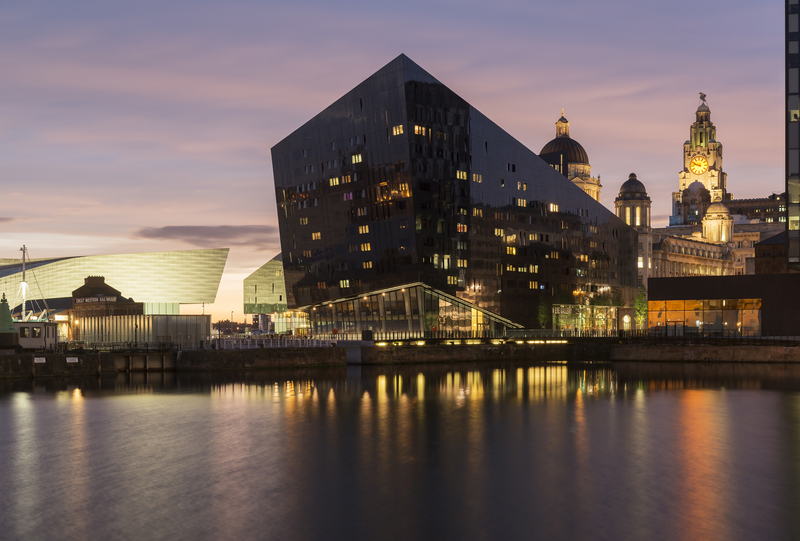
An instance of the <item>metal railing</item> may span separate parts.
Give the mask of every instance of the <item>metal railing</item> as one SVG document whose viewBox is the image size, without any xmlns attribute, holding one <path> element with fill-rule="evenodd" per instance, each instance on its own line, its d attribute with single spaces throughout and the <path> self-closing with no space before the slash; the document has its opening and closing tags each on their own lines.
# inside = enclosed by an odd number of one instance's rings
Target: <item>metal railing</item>
<svg viewBox="0 0 800 541">
<path fill-rule="evenodd" d="M 217 349 L 223 350 L 244 349 L 276 348 L 295 347 L 329 347 L 336 342 L 330 340 L 292 336 L 280 336 L 273 338 L 257 338 L 241 339 L 237 338 L 227 339 L 213 339 L 211 347 Z"/>
</svg>

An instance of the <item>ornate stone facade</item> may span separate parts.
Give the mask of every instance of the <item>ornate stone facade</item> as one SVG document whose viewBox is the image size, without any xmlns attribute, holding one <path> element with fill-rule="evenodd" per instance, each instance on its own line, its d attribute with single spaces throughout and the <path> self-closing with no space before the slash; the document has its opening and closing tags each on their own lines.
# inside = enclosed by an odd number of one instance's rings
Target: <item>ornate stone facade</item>
<svg viewBox="0 0 800 541">
<path fill-rule="evenodd" d="M 539 156 L 594 199 L 599 201 L 601 187 L 599 175 L 596 179 L 591 176 L 591 166 L 589 162 L 588 155 L 582 145 L 570 137 L 570 122 L 565 118 L 563 108 L 562 115 L 556 123 L 556 138 L 547 143 L 540 152 Z"/>
</svg>

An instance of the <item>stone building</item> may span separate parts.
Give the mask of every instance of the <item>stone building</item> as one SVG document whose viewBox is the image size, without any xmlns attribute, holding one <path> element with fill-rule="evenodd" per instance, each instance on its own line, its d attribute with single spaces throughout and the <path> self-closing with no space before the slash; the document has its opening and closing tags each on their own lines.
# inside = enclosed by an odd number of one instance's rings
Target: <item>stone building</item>
<svg viewBox="0 0 800 541">
<path fill-rule="evenodd" d="M 725 275 L 734 273 L 734 264 L 730 256 L 730 247 L 724 242 L 715 242 L 689 230 L 686 236 L 668 234 L 661 230 L 654 230 L 651 226 L 651 200 L 644 185 L 632 172 L 627 181 L 623 183 L 615 202 L 615 210 L 618 217 L 636 229 L 638 236 L 638 252 L 637 256 L 638 284 L 647 287 L 649 277 Z M 722 204 L 718 207 L 710 207 L 711 211 L 704 230 L 715 239 L 730 238 L 732 223 Z"/>
<path fill-rule="evenodd" d="M 106 284 L 104 276 L 89 276 L 84 279 L 84 285 L 73 291 L 72 298 L 72 339 L 81 339 L 81 322 L 88 317 L 118 316 L 125 315 L 144 315 L 144 304 L 122 296 L 121 292 Z"/>
<path fill-rule="evenodd" d="M 765 198 L 735 199 L 727 188 L 727 174 L 723 170 L 723 145 L 717 139 L 717 129 L 711 120 L 711 114 L 705 95 L 701 93 L 701 104 L 695 112 L 695 121 L 690 127 L 689 139 L 685 141 L 683 151 L 684 168 L 679 174 L 678 190 L 672 194 L 673 203 L 669 226 L 699 226 L 711 207 L 718 203 L 723 203 L 731 216 L 741 216 L 748 220 L 756 220 L 766 223 L 784 223 L 786 218 L 786 194 L 773 194 Z M 718 215 L 721 207 L 714 207 Z"/>
<path fill-rule="evenodd" d="M 599 175 L 596 179 L 591 176 L 591 166 L 589 162 L 588 155 L 582 145 L 570 137 L 570 123 L 564 116 L 564 112 L 562 107 L 562 115 L 556 123 L 556 137 L 550 141 L 540 150 L 539 157 L 542 159 L 597 201 L 599 201 L 601 187 Z"/>
<path fill-rule="evenodd" d="M 779 274 L 789 272 L 787 266 L 786 237 L 786 232 L 784 231 L 778 234 L 759 242 L 755 246 L 755 274 Z"/>
</svg>

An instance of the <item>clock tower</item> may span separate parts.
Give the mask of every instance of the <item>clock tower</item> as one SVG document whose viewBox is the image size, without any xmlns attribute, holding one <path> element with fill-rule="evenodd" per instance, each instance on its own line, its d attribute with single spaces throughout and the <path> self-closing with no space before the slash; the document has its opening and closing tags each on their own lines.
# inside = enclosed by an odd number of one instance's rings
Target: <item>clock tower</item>
<svg viewBox="0 0 800 541">
<path fill-rule="evenodd" d="M 710 110 L 706 102 L 706 94 L 700 93 L 701 104 L 696 111 L 696 120 L 690 127 L 690 138 L 684 144 L 683 156 L 684 168 L 679 174 L 679 190 L 673 193 L 673 212 L 670 218 L 670 225 L 694 225 L 701 221 L 707 207 L 714 203 L 730 200 L 733 196 L 727 192 L 727 175 L 722 168 L 722 144 L 716 140 L 716 128 L 710 119 Z"/>
</svg>

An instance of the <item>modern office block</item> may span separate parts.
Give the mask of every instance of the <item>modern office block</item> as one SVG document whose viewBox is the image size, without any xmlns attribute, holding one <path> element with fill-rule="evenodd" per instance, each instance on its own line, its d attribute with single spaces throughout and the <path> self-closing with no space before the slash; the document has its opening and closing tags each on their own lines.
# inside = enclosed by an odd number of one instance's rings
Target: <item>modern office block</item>
<svg viewBox="0 0 800 541">
<path fill-rule="evenodd" d="M 617 290 L 630 302 L 636 289 L 636 232 L 630 227 L 484 115 L 402 54 L 273 147 L 272 156 L 288 307 L 313 312 L 331 303 L 350 303 L 340 324 L 350 331 L 376 326 L 365 321 L 375 313 L 370 296 L 421 286 L 416 305 L 409 296 L 395 302 L 391 315 L 384 310 L 381 321 L 404 321 L 409 332 L 437 329 L 460 302 L 471 309 L 468 325 L 458 314 L 458 327 L 479 330 L 510 326 L 539 327 L 539 312 L 556 304 L 600 302 Z M 437 303 L 419 303 L 420 290 L 437 294 Z"/>
</svg>

